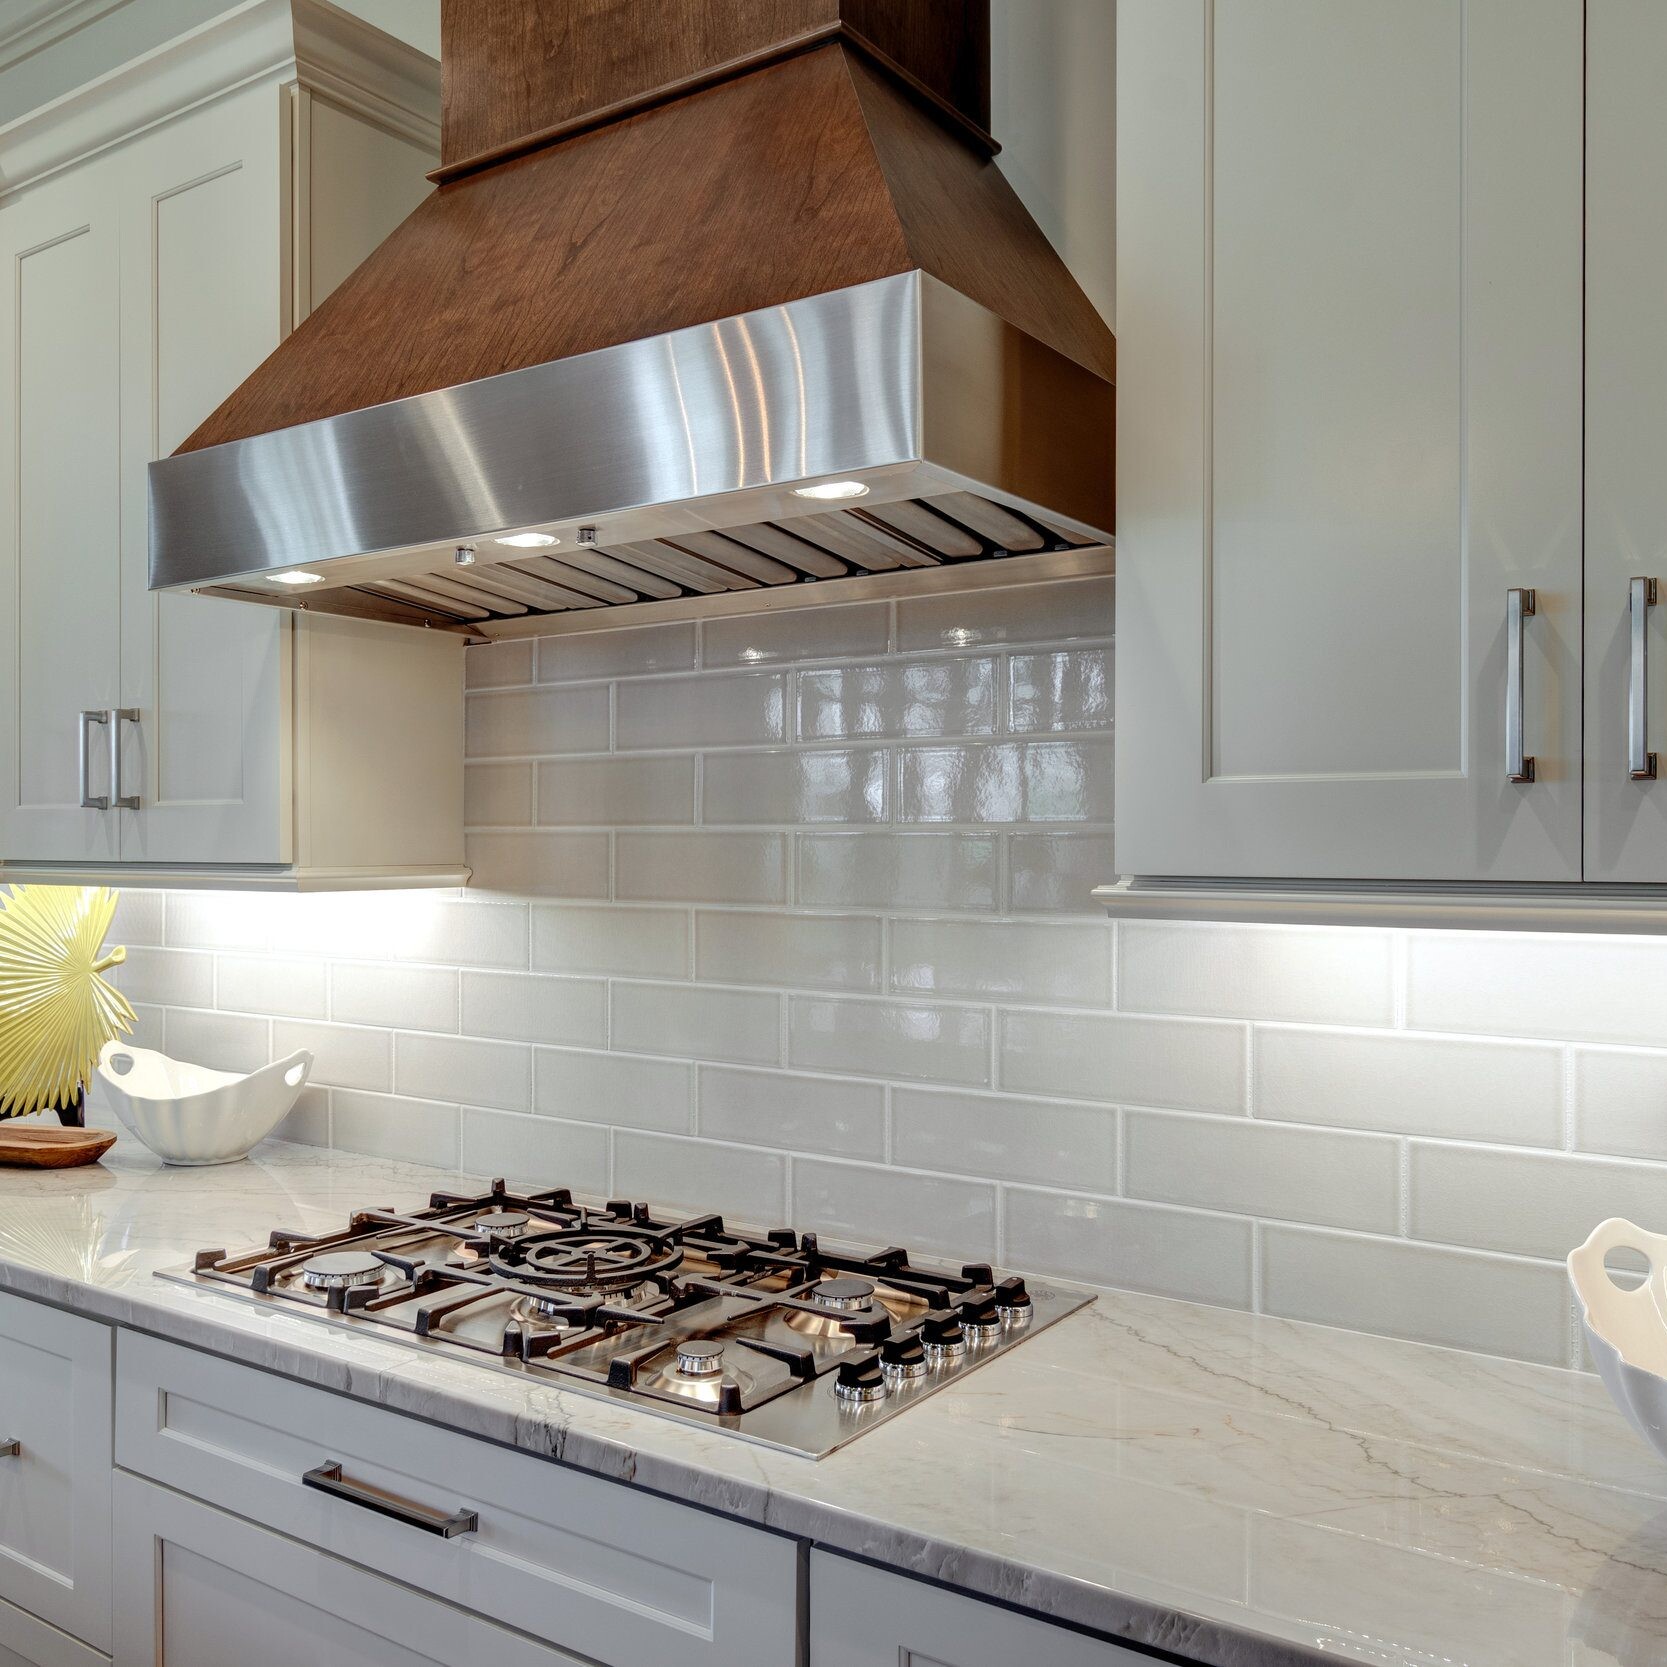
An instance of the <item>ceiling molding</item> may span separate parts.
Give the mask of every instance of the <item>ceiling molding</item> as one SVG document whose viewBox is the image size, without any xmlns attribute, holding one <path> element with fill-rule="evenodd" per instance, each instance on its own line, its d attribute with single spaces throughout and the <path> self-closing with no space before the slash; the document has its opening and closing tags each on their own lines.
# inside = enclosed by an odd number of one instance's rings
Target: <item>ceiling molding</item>
<svg viewBox="0 0 1667 1667">
<path fill-rule="evenodd" d="M 418 144 L 438 150 L 439 65 L 424 54 L 320 0 L 243 0 L 242 4 L 0 127 L 0 199 L 216 98 L 266 79 L 277 85 L 293 80 Z"/>
<path fill-rule="evenodd" d="M 0 25 L 0 71 L 7 69 L 123 5 L 130 0 L 32 0 L 23 0 L 22 14 Z"/>
</svg>

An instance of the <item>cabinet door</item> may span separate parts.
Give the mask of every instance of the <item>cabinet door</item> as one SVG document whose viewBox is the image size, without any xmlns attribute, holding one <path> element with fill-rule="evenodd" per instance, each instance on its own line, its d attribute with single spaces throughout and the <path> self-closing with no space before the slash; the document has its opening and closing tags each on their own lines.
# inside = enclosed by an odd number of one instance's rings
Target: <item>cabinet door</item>
<svg viewBox="0 0 1667 1667">
<path fill-rule="evenodd" d="M 108 1667 L 108 1658 L 57 1629 L 50 1627 L 24 1611 L 0 1601 L 0 1667 Z"/>
<path fill-rule="evenodd" d="M 115 1543 L 118 1609 L 124 1619 L 113 1650 L 113 1667 L 295 1667 L 305 1662 L 340 1667 L 449 1667 L 461 1663 L 492 1663 L 496 1667 L 583 1667 L 577 1658 L 515 1634 L 298 1542 L 276 1535 L 184 1496 L 120 1473 L 116 1481 Z"/>
<path fill-rule="evenodd" d="M 1652 0 L 1588 0 L 1586 505 L 1586 783 L 1585 874 L 1590 881 L 1667 882 L 1667 763 L 1653 756 L 1667 753 L 1667 412 L 1667 331 L 1663 328 L 1660 278 L 1667 255 L 1667 110 L 1660 93 L 1667 70 L 1667 10 Z M 1647 581 L 1634 645 L 1634 580 Z M 1659 601 L 1646 600 L 1653 584 Z"/>
<path fill-rule="evenodd" d="M 104 163 L 49 181 L 0 206 L 0 857 L 53 861 L 110 859 L 116 853 L 116 817 L 106 810 L 84 808 L 78 761 L 80 712 L 108 710 L 118 700 L 120 491 L 118 399 L 119 355 L 117 212 L 110 168 Z M 94 724 L 87 732 L 90 794 L 108 796 L 106 728 Z"/>
<path fill-rule="evenodd" d="M 1152 1657 L 1050 1623 L 822 1551 L 811 1556 L 809 1667 L 1045 1667 L 1138 1667 Z"/>
<path fill-rule="evenodd" d="M 147 463 L 177 446 L 278 343 L 284 296 L 285 149 L 282 143 L 280 90 L 267 84 L 224 99 L 163 127 L 122 151 L 122 705 L 139 716 L 122 727 L 123 788 L 140 806 L 120 813 L 120 852 L 123 862 L 279 863 L 291 858 L 288 704 L 290 623 L 280 611 L 211 598 L 148 591 Z"/>
<path fill-rule="evenodd" d="M 1127 874 L 1567 882 L 1580 878 L 1582 3 L 1568 0 L 1120 0 L 1119 21 L 1117 859 Z M 1514 684 L 1508 594 L 1532 589 L 1537 607 L 1520 625 L 1521 737 L 1534 779 L 1510 779 L 1507 712 Z"/>
<path fill-rule="evenodd" d="M 0 1296 L 0 1589 L 0 1602 L 14 1605 L 104 1650 L 110 1638 L 109 1566 L 111 1447 L 111 1333 L 102 1325 L 16 1297 Z"/>
</svg>

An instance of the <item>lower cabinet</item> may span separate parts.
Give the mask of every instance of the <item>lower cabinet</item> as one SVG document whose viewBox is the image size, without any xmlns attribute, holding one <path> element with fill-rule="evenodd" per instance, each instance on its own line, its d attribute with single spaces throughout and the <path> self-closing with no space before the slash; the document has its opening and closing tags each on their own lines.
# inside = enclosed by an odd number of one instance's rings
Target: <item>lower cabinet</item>
<svg viewBox="0 0 1667 1667">
<path fill-rule="evenodd" d="M 111 1331 L 108 1327 L 33 1301 L 0 1294 L 0 1610 L 9 1605 L 103 1651 L 110 1646 Z M 79 1659 L 47 1637 L 28 1643 L 21 1621 L 12 1625 L 0 1614 L 0 1667 L 10 1667 L 5 1652 L 46 1667 Z"/>
<path fill-rule="evenodd" d="M 1151 1656 L 834 1554 L 818 1551 L 811 1555 L 809 1667 L 1036 1667 L 1151 1667 Z"/>
<path fill-rule="evenodd" d="M 118 1626 L 113 1667 L 297 1667 L 444 1667 L 482 1661 L 509 1667 L 584 1667 L 578 1658 L 505 1629 L 309 1546 L 302 1545 L 191 1499 L 121 1473 L 114 1488 Z"/>
<path fill-rule="evenodd" d="M 0 1602 L 0 1667 L 108 1667 L 108 1657 L 13 1605 Z"/>
</svg>

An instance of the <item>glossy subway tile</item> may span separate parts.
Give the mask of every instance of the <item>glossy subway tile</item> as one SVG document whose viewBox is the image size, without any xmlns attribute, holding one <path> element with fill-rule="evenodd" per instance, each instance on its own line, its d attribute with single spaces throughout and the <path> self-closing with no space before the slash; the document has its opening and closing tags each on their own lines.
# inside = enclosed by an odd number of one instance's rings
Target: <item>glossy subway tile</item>
<svg viewBox="0 0 1667 1667">
<path fill-rule="evenodd" d="M 707 754 L 703 763 L 701 821 L 707 825 L 861 823 L 882 823 L 888 819 L 890 755 L 883 749 L 848 748 L 831 750 L 751 751 Z"/>
<path fill-rule="evenodd" d="M 994 734 L 996 727 L 996 675 L 998 662 L 988 657 L 895 661 L 800 671 L 796 678 L 798 735 L 806 743 L 831 739 L 912 738 Z"/>
</svg>

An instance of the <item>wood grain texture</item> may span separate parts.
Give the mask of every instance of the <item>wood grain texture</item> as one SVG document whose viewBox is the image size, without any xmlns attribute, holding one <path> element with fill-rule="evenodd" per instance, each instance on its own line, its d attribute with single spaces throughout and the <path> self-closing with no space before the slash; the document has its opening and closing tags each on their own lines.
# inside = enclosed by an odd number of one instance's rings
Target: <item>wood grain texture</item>
<svg viewBox="0 0 1667 1667">
<path fill-rule="evenodd" d="M 443 109 L 442 171 L 540 134 L 550 134 L 611 107 L 650 97 L 729 63 L 770 52 L 817 31 L 840 26 L 859 36 L 926 91 L 981 129 L 989 124 L 989 0 L 711 0 L 444 0 L 442 8 Z"/>
<path fill-rule="evenodd" d="M 77 1167 L 95 1162 L 115 1143 L 117 1136 L 114 1132 L 71 1128 L 12 1128 L 0 1123 L 0 1167 L 60 1168 Z"/>
</svg>

